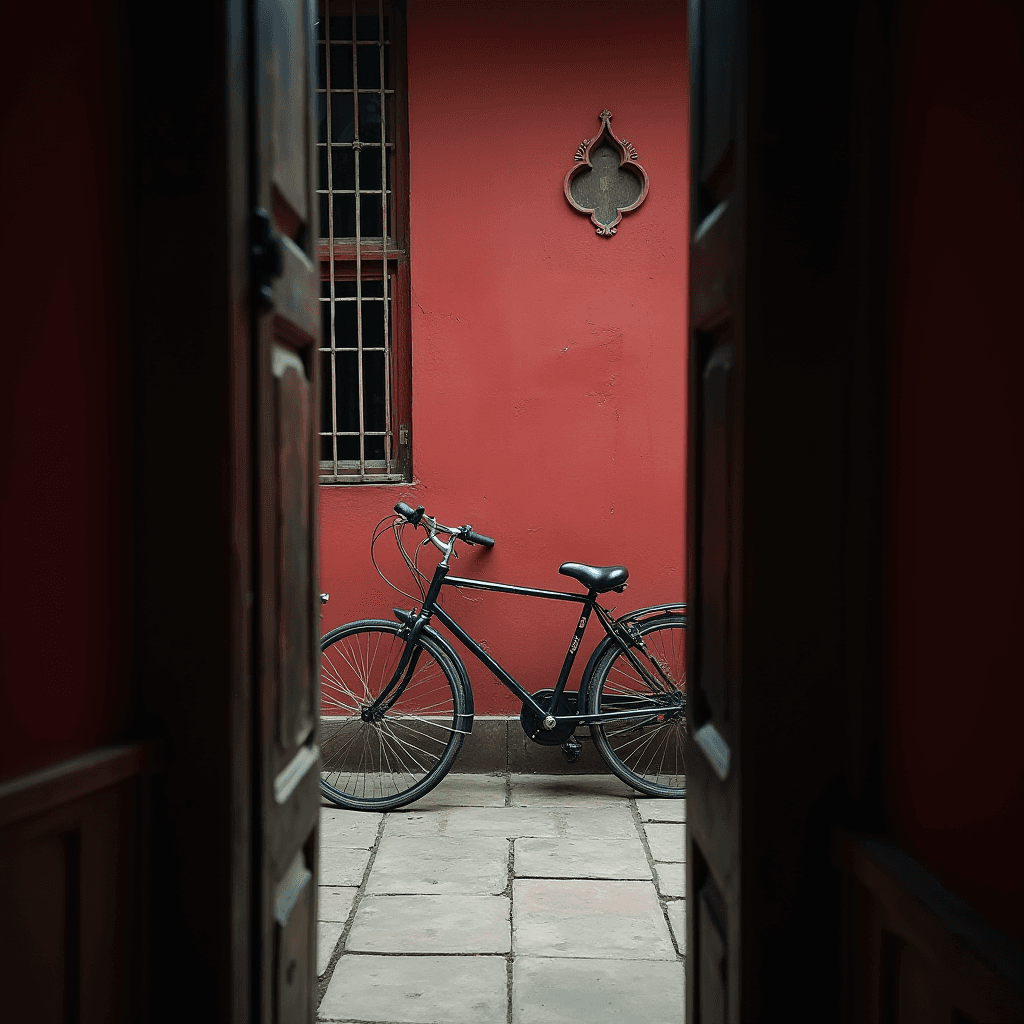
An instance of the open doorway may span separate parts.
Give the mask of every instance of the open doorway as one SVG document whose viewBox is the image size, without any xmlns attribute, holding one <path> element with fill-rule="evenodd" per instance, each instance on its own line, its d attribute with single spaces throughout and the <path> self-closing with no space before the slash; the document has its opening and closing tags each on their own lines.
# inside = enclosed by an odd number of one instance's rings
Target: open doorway
<svg viewBox="0 0 1024 1024">
<path fill-rule="evenodd" d="M 561 562 L 629 566 L 629 590 L 606 601 L 616 612 L 685 600 L 684 525 L 688 100 L 686 11 L 677 3 L 598 3 L 581 18 L 579 4 L 339 2 L 320 7 L 316 33 L 322 341 L 321 589 L 328 593 L 322 632 L 362 618 L 397 621 L 391 609 L 421 604 L 388 530 L 374 552 L 383 571 L 411 596 L 398 596 L 379 578 L 368 552 L 374 528 L 400 499 L 447 522 L 469 522 L 498 541 L 492 550 L 464 549 L 453 573 L 551 590 L 586 587 L 557 574 Z M 543 990 L 577 1002 L 610 987 L 668 1020 L 682 1016 L 684 800 L 648 800 L 607 774 L 583 727 L 582 760 L 569 766 L 559 748 L 526 741 L 519 720 L 522 704 L 473 657 L 464 657 L 476 700 L 473 727 L 448 777 L 425 797 L 399 810 L 366 814 L 324 809 L 321 843 L 322 1014 L 368 1012 L 357 979 L 379 994 L 378 1014 L 410 997 L 402 986 L 428 985 L 424 1006 L 460 971 L 479 971 L 490 1014 L 527 1013 Z M 444 606 L 531 694 L 554 686 L 580 612 L 577 606 L 465 589 L 444 597 Z M 624 146 L 617 162 L 634 159 L 651 181 L 646 199 L 601 231 L 566 200 L 567 177 L 606 124 Z M 561 910 L 535 927 L 564 930 L 547 944 L 526 946 L 530 903 L 555 901 L 545 887 L 561 890 Z M 341 703 L 321 684 L 323 768 L 330 778 Z M 602 913 L 642 938 L 621 949 L 598 921 Z M 587 631 L 570 688 L 577 687 L 601 629 Z M 365 972 L 403 963 L 392 990 Z M 562 974 L 586 963 L 594 984 Z"/>
</svg>

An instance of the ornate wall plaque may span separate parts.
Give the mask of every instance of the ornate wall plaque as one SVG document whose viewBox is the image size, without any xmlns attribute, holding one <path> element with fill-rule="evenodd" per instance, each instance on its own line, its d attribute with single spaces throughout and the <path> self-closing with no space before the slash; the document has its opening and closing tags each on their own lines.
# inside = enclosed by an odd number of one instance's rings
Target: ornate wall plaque
<svg viewBox="0 0 1024 1024">
<path fill-rule="evenodd" d="M 565 175 L 564 190 L 566 198 L 572 207 L 581 213 L 589 214 L 598 235 L 609 238 L 615 234 L 623 214 L 637 209 L 647 196 L 649 188 L 648 174 L 639 163 L 636 150 L 628 140 L 617 138 L 609 125 L 613 114 L 607 109 L 600 114 L 602 129 L 593 139 L 584 139 L 575 153 L 575 166 Z"/>
</svg>

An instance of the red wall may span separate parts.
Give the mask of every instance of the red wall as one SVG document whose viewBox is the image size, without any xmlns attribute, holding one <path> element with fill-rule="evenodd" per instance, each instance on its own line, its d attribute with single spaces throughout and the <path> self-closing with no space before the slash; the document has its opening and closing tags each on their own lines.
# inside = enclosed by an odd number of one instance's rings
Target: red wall
<svg viewBox="0 0 1024 1024">
<path fill-rule="evenodd" d="M 391 617 L 391 607 L 412 604 L 383 585 L 368 559 L 371 528 L 400 498 L 455 526 L 467 522 L 498 540 L 490 553 L 467 548 L 455 573 L 555 589 L 576 589 L 556 568 L 566 560 L 629 566 L 630 587 L 611 601 L 620 611 L 684 597 L 684 455 L 688 201 L 688 103 L 685 6 L 677 2 L 592 4 L 585 19 L 578 3 L 408 2 L 414 484 L 328 487 L 321 490 L 321 588 L 331 593 L 323 629 L 360 617 Z M 445 606 L 530 690 L 554 684 L 575 621 L 575 606 L 470 592 L 446 597 Z M 633 142 L 651 181 L 649 197 L 611 239 L 599 238 L 589 220 L 568 207 L 561 186 L 580 140 L 594 136 L 602 108 L 613 110 L 613 129 Z M 479 713 L 516 713 L 519 703 L 467 653 Z M 406 590 L 407 577 L 387 538 L 378 547 Z M 582 653 L 597 640 L 592 625 Z"/>
<path fill-rule="evenodd" d="M 1024 336 L 1021 325 L 1024 152 L 1020 101 L 1024 91 L 1021 57 L 1024 32 L 1019 6 L 979 1 L 966 20 L 955 3 L 906 5 L 899 55 L 901 104 L 897 125 L 894 345 L 890 408 L 893 435 L 889 567 L 891 657 L 888 751 L 892 813 L 903 845 L 992 919 L 1018 936 L 1024 935 L 1024 765 L 1021 755 L 1024 714 L 1024 550 L 1024 430 L 1020 394 L 1024 373 Z"/>
</svg>

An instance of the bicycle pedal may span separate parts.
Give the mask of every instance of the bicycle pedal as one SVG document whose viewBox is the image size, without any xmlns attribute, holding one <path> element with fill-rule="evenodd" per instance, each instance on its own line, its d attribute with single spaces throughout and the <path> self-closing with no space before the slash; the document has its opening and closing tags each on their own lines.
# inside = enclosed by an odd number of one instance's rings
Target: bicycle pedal
<svg viewBox="0 0 1024 1024">
<path fill-rule="evenodd" d="M 572 764 L 577 762 L 580 758 L 582 753 L 582 744 L 572 736 L 562 746 L 562 751 L 568 763 Z"/>
</svg>

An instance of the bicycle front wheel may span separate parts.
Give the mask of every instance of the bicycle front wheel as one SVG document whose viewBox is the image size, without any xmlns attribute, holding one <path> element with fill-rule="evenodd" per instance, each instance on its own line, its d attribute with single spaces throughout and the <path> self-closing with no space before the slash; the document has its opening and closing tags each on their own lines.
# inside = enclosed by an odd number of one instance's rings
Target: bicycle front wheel
<svg viewBox="0 0 1024 1024">
<path fill-rule="evenodd" d="M 362 620 L 337 628 L 321 638 L 321 745 L 323 752 L 321 791 L 331 802 L 349 809 L 380 811 L 392 810 L 423 796 L 445 776 L 460 749 L 464 737 L 466 703 L 460 676 L 448 655 L 428 636 L 420 636 L 412 653 L 412 670 L 405 669 L 401 678 L 409 680 L 391 707 L 371 714 L 369 708 L 388 686 L 407 646 L 407 627 L 384 620 Z"/>
<path fill-rule="evenodd" d="M 678 798 L 686 796 L 686 774 L 684 752 L 686 728 L 686 621 L 684 616 L 668 615 L 635 624 L 642 641 L 630 649 L 645 672 L 640 673 L 619 647 L 611 648 L 597 665 L 588 691 L 587 712 L 591 714 L 632 711 L 636 714 L 591 726 L 592 738 L 609 768 L 625 783 L 646 794 L 661 797 Z"/>
</svg>

